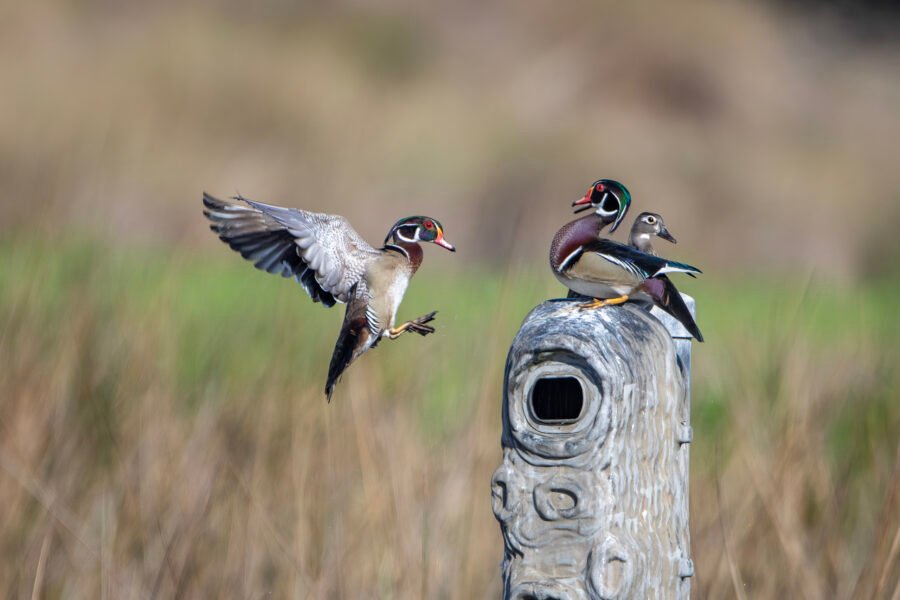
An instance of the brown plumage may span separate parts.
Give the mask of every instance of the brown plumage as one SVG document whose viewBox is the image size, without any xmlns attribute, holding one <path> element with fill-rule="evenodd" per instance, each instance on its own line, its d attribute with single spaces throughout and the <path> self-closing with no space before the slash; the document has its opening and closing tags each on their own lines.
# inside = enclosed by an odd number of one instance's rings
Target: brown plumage
<svg viewBox="0 0 900 600">
<path fill-rule="evenodd" d="M 668 230 L 661 216 L 657 213 L 643 212 L 636 217 L 629 234 L 629 244 L 633 247 L 641 251 L 655 256 L 657 255 L 651 241 L 653 237 L 659 237 L 668 241 L 674 244 L 678 243 Z"/>
<path fill-rule="evenodd" d="M 593 213 L 587 216 L 571 221 L 558 230 L 551 243 L 549 258 L 551 268 L 555 273 L 565 268 L 578 252 L 582 246 L 596 239 L 607 221 Z"/>
</svg>

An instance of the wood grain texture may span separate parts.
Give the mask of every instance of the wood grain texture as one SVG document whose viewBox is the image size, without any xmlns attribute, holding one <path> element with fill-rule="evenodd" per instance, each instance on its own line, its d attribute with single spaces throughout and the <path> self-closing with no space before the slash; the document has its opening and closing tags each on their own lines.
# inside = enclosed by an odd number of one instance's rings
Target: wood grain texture
<svg viewBox="0 0 900 600">
<path fill-rule="evenodd" d="M 505 375 L 503 404 L 502 463 L 492 478 L 493 508 L 503 534 L 505 550 L 502 566 L 505 598 L 520 600 L 602 598 L 689 598 L 692 573 L 688 519 L 690 337 L 679 323 L 661 311 L 650 313 L 635 304 L 591 310 L 578 309 L 581 300 L 552 300 L 539 305 L 527 316 L 509 351 Z M 538 379 L 572 377 L 580 382 L 584 398 L 578 418 L 564 424 L 541 421 L 531 403 L 531 393 Z M 692 309 L 693 299 L 684 298 Z"/>
</svg>

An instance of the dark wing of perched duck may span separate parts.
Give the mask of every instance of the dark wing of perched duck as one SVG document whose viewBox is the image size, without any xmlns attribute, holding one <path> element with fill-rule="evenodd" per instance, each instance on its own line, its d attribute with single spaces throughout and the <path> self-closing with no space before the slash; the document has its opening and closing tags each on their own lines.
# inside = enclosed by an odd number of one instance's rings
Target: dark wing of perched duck
<svg viewBox="0 0 900 600">
<path fill-rule="evenodd" d="M 622 261 L 633 273 L 636 269 L 647 278 L 641 287 L 652 298 L 655 304 L 678 320 L 700 342 L 704 342 L 703 337 L 691 313 L 674 284 L 665 273 L 670 272 L 683 272 L 692 276 L 702 272 L 694 267 L 645 253 L 629 246 L 624 246 L 608 240 L 598 240 L 603 244 L 590 245 L 608 260 L 614 259 Z M 622 248 L 627 248 L 630 252 Z"/>
<path fill-rule="evenodd" d="M 566 260 L 573 263 L 585 254 L 590 253 L 596 254 L 613 265 L 625 275 L 642 280 L 672 272 L 682 272 L 688 274 L 701 274 L 701 270 L 687 264 L 674 261 L 642 252 L 627 245 L 603 238 L 599 238 L 581 246 L 580 252 Z"/>
<path fill-rule="evenodd" d="M 695 267 L 645 253 L 631 247 L 605 239 L 598 239 L 583 246 L 580 253 L 571 257 L 569 270 L 581 280 L 599 282 L 623 293 L 620 298 L 604 301 L 608 304 L 627 300 L 632 293 L 640 291 L 651 299 L 655 304 L 681 322 L 696 339 L 702 342 L 703 338 L 680 294 L 666 274 L 672 272 L 682 272 L 690 275 L 701 273 Z M 604 303 L 595 301 L 599 306 Z"/>
<path fill-rule="evenodd" d="M 704 342 L 702 334 L 684 300 L 672 281 L 665 274 L 648 280 L 644 285 L 644 289 L 652 298 L 655 304 L 679 321 L 698 342 Z"/>
<path fill-rule="evenodd" d="M 359 236 L 346 219 L 340 216 L 274 206 L 237 197 L 243 204 L 218 199 L 204 192 L 204 213 L 212 223 L 211 228 L 219 238 L 261 270 L 286 277 L 294 276 L 314 301 L 330 307 L 337 301 L 346 302 L 352 298 L 355 288 L 357 294 L 365 292 L 363 279 L 367 262 L 380 253 Z"/>
</svg>

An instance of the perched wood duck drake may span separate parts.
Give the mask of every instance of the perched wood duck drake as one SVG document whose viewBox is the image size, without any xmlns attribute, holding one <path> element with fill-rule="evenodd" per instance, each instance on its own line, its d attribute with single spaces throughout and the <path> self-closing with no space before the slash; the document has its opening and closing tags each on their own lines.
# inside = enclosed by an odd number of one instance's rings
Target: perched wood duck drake
<svg viewBox="0 0 900 600">
<path fill-rule="evenodd" d="M 624 185 L 617 181 L 610 179 L 598 179 L 588 189 L 584 196 L 574 201 L 571 206 L 578 207 L 573 211 L 577 214 L 586 210 L 593 209 L 595 213 L 572 222 L 559 231 L 565 231 L 569 226 L 578 221 L 599 222 L 597 232 L 607 225 L 611 224 L 610 233 L 614 232 L 618 227 L 630 208 L 631 200 L 631 194 Z"/>
<path fill-rule="evenodd" d="M 556 274 L 570 253 L 580 246 L 583 240 L 597 238 L 604 227 L 611 224 L 610 233 L 614 232 L 628 211 L 631 203 L 631 196 L 626 187 L 619 182 L 609 179 L 599 179 L 590 186 L 584 196 L 572 203 L 576 214 L 591 209 L 595 209 L 591 214 L 568 223 L 558 230 L 551 243 L 549 259 L 551 267 Z"/>
<path fill-rule="evenodd" d="M 674 244 L 676 240 L 668 230 L 661 216 L 655 213 L 643 212 L 634 221 L 629 237 L 629 245 L 634 248 L 653 256 L 657 255 L 652 244 L 652 239 L 655 235 Z M 700 342 L 704 341 L 702 334 L 687 306 L 676 288 L 667 275 L 663 274 L 654 277 L 662 282 L 664 288 L 658 298 L 654 298 L 654 302 L 684 325 L 687 330 Z M 688 274 L 693 276 L 693 272 Z"/>
<path fill-rule="evenodd" d="M 658 277 L 670 272 L 701 273 L 697 268 L 642 252 L 630 246 L 599 237 L 598 231 L 608 222 L 613 222 L 612 232 L 624 215 L 630 200 L 630 194 L 619 217 L 612 216 L 609 206 L 604 207 L 604 213 L 595 212 L 596 219 L 582 218 L 567 224 L 555 235 L 550 252 L 550 265 L 557 279 L 576 294 L 593 298 L 592 302 L 580 306 L 584 308 L 593 308 L 624 303 L 630 299 L 659 305 L 665 310 L 666 283 Z M 614 195 L 610 189 L 614 183 L 624 190 L 624 186 L 610 180 L 600 180 L 585 196 L 572 205 L 599 205 L 608 200 L 607 191 Z M 600 196 L 595 201 L 595 192 Z"/>
<path fill-rule="evenodd" d="M 385 337 L 393 340 L 408 330 L 424 336 L 435 331 L 427 323 L 434 319 L 435 311 L 395 327 L 396 314 L 410 280 L 422 263 L 423 252 L 419 242 L 431 242 L 455 253 L 455 247 L 445 240 L 442 226 L 437 220 L 422 215 L 400 219 L 388 232 L 382 248 L 377 249 L 368 244 L 343 217 L 275 206 L 235 197 L 244 204 L 220 200 L 204 192 L 205 215 L 212 223 L 211 228 L 219 238 L 261 270 L 286 277 L 294 277 L 314 301 L 330 307 L 339 302 L 347 304 L 344 321 L 330 362 L 325 391 L 330 402 L 336 382 L 351 363 Z"/>
</svg>

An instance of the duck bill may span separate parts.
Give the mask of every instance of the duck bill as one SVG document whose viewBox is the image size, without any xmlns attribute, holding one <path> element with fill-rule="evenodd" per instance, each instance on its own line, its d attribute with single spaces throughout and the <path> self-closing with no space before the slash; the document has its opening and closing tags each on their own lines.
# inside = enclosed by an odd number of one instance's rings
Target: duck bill
<svg viewBox="0 0 900 600">
<path fill-rule="evenodd" d="M 456 250 L 455 246 L 454 246 L 445 240 L 442 235 L 435 239 L 434 243 L 454 253 Z"/>
<path fill-rule="evenodd" d="M 586 210 L 588 210 L 592 207 L 591 202 L 590 194 L 586 194 L 585 196 L 573 202 L 572 205 L 574 207 L 578 207 L 573 212 L 577 214 Z"/>
<path fill-rule="evenodd" d="M 668 241 L 674 244 L 677 244 L 677 241 L 673 235 L 663 226 L 658 234 L 659 237 Z"/>
</svg>

